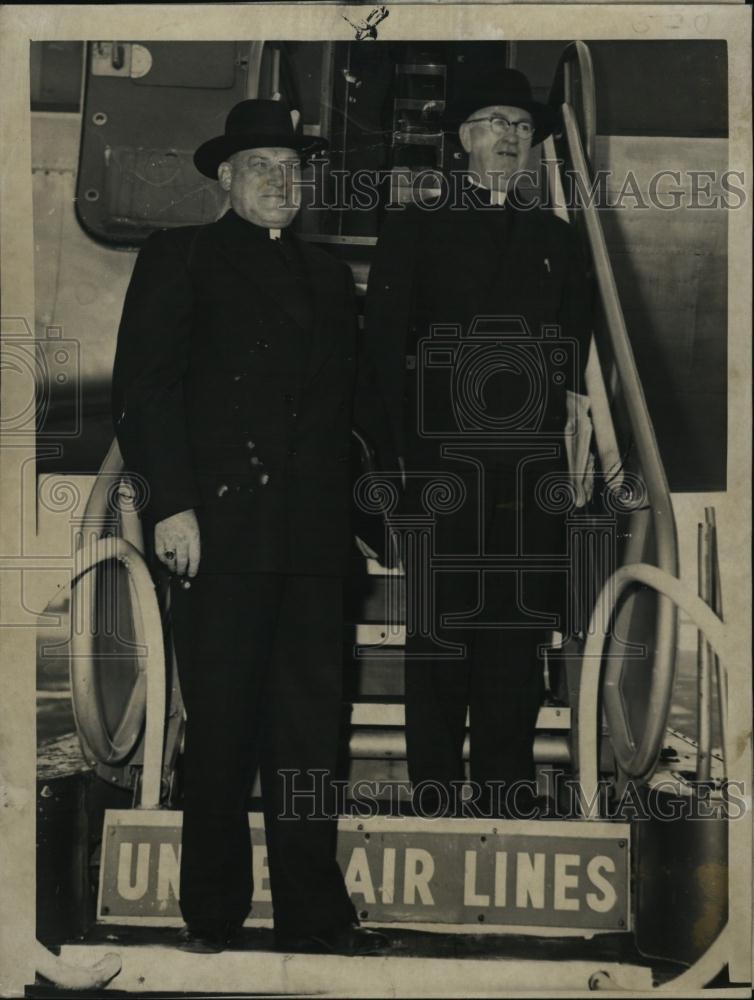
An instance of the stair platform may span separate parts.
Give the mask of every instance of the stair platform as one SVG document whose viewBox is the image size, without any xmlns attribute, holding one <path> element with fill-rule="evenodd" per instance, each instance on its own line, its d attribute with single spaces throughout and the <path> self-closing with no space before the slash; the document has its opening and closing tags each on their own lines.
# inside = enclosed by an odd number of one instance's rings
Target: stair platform
<svg viewBox="0 0 754 1000">
<path fill-rule="evenodd" d="M 181 952 L 174 947 L 175 928 L 94 927 L 86 942 L 63 945 L 60 957 L 69 964 L 89 967 L 109 953 L 121 955 L 122 969 L 106 990 L 161 994 L 189 990 L 198 995 L 240 993 L 268 995 L 382 997 L 431 997 L 468 995 L 471 983 L 475 996 L 502 996 L 516 990 L 587 992 L 599 988 L 645 991 L 653 987 L 653 969 L 636 952 L 630 936 L 605 934 L 590 939 L 492 934 L 448 934 L 383 926 L 390 941 L 390 952 L 383 956 L 360 957 L 289 954 L 272 951 L 272 931 L 262 928 L 245 928 L 238 946 L 219 955 L 198 955 Z M 669 978 L 680 970 L 667 968 L 662 978 Z"/>
</svg>

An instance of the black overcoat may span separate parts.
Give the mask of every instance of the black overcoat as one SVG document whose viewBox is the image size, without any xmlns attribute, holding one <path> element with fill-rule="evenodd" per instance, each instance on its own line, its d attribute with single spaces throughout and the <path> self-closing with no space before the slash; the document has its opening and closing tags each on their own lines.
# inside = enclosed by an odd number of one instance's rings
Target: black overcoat
<svg viewBox="0 0 754 1000">
<path fill-rule="evenodd" d="M 381 231 L 367 295 L 363 375 L 357 412 L 359 425 L 383 453 L 383 464 L 391 465 L 397 455 L 403 456 L 408 466 L 437 453 L 440 437 L 429 445 L 420 426 L 426 416 L 414 408 L 422 404 L 415 391 L 422 355 L 417 356 L 417 342 L 431 335 L 432 326 L 457 327 L 466 338 L 476 317 L 521 317 L 530 337 L 549 339 L 556 328 L 569 353 L 557 383 L 550 377 L 552 348 L 547 348 L 546 365 L 548 398 L 541 425 L 542 433 L 563 429 L 565 421 L 565 390 L 584 392 L 582 378 L 587 359 L 592 323 L 592 291 L 586 268 L 573 228 L 546 210 L 511 201 L 502 208 L 466 202 L 459 207 L 449 202 L 433 209 L 417 205 L 390 210 Z M 501 393 L 516 389 L 513 381 L 500 385 Z M 440 425 L 429 420 L 429 429 Z"/>
<path fill-rule="evenodd" d="M 436 514 L 436 551 L 444 555 L 471 553 L 482 543 L 481 510 L 498 511 L 484 530 L 496 539 L 496 550 L 534 557 L 553 556 L 554 577 L 548 570 L 523 571 L 523 596 L 533 609 L 562 612 L 564 597 L 562 563 L 567 551 L 566 510 L 561 503 L 567 472 L 565 445 L 566 391 L 584 392 L 583 379 L 592 328 L 592 287 L 573 228 L 543 209 L 515 203 L 492 207 L 488 204 L 414 206 L 389 212 L 381 233 L 368 287 L 362 376 L 356 421 L 378 452 L 383 469 L 395 469 L 400 456 L 409 479 L 398 512 L 425 515 L 423 487 L 432 472 L 461 476 L 468 499 L 455 514 Z M 500 353 L 519 341 L 530 367 L 500 365 Z M 526 418 L 511 420 L 504 432 L 494 429 L 519 412 Z M 503 332 L 503 336 L 478 336 L 481 329 Z M 454 371 L 470 374 L 454 383 Z M 459 453 L 472 456 L 472 462 L 457 458 Z M 542 350 L 528 350 L 535 341 Z"/>
<path fill-rule="evenodd" d="M 113 376 L 113 411 L 117 435 L 127 468 L 142 477 L 149 493 L 143 513 L 147 527 L 179 511 L 194 508 L 199 516 L 202 550 L 200 572 L 281 572 L 305 574 L 341 574 L 347 571 L 349 542 L 351 412 L 357 330 L 351 270 L 322 251 L 297 239 L 287 230 L 282 233 L 305 281 L 297 280 L 269 234 L 230 211 L 214 224 L 154 232 L 139 254 L 124 304 Z"/>
</svg>

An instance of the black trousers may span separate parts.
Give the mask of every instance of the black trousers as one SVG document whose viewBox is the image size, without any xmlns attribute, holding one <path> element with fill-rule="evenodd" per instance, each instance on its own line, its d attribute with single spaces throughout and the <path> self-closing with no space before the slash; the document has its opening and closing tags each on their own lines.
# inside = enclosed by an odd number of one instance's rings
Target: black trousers
<svg viewBox="0 0 754 1000">
<path fill-rule="evenodd" d="M 435 554 L 457 558 L 458 564 L 430 574 L 422 566 L 405 567 L 422 581 L 417 590 L 427 619 L 433 623 L 433 635 L 407 632 L 405 686 L 408 769 L 414 789 L 414 806 L 424 814 L 458 809 L 457 783 L 464 781 L 463 752 L 467 711 L 469 715 L 470 749 L 469 776 L 480 795 L 463 808 L 468 812 L 477 807 L 481 815 L 505 816 L 530 807 L 531 796 L 523 786 L 512 801 L 506 796 L 515 782 L 532 782 L 535 777 L 533 747 L 537 717 L 545 689 L 541 649 L 554 625 L 538 624 L 557 604 L 557 578 L 544 566 L 537 572 L 517 573 L 508 569 L 463 569 L 463 557 L 480 553 L 490 555 L 557 555 L 563 552 L 563 518 L 538 506 L 535 487 L 540 476 L 552 468 L 546 463 L 533 462 L 523 467 L 499 466 L 486 469 L 482 478 L 465 476 L 466 499 L 459 509 L 435 519 Z M 442 643 L 461 646 L 461 656 L 444 657 Z M 461 622 L 442 621 L 452 616 L 466 618 Z"/>
<path fill-rule="evenodd" d="M 185 749 L 180 902 L 184 919 L 193 927 L 209 931 L 240 926 L 250 911 L 252 891 L 251 845 L 246 804 L 256 769 L 260 767 L 270 881 L 276 935 L 296 935 L 329 931 L 356 919 L 335 855 L 336 835 L 335 803 L 330 782 L 337 759 L 342 681 L 342 579 L 334 577 L 302 577 L 270 574 L 200 575 L 187 591 L 173 584 L 171 604 L 181 686 L 187 714 Z M 315 798 L 290 793 L 320 789 Z"/>
</svg>

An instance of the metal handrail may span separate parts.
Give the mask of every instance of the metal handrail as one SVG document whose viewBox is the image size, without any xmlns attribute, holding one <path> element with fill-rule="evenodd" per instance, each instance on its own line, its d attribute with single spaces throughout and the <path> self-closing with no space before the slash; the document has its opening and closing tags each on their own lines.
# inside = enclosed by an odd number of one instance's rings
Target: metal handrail
<svg viewBox="0 0 754 1000">
<path fill-rule="evenodd" d="M 121 495 L 123 464 L 118 443 L 115 438 L 100 468 L 87 500 L 80 528 L 77 533 L 75 574 L 71 587 L 71 642 L 70 677 L 73 714 L 84 753 L 90 762 L 117 765 L 126 760 L 133 752 L 139 740 L 145 716 L 145 677 L 140 669 L 123 713 L 114 734 L 108 733 L 101 716 L 93 664 L 94 653 L 91 623 L 97 565 L 104 560 L 95 558 L 101 536 L 118 534 L 141 555 L 144 549 L 140 523 L 135 512 L 130 512 L 118 499 Z M 134 583 L 129 575 L 129 586 Z"/>
<path fill-rule="evenodd" d="M 142 556 L 144 547 L 140 521 L 134 509 L 116 501 L 116 496 L 121 496 L 124 465 L 118 442 L 114 439 L 98 473 L 88 499 L 77 539 L 77 562 L 71 586 L 71 644 L 70 677 L 73 712 L 82 748 L 96 762 L 117 767 L 133 754 L 144 732 L 143 766 L 140 802 L 142 808 L 155 808 L 159 805 L 166 695 L 164 648 L 161 616 L 150 572 Z M 132 602 L 138 605 L 142 616 L 142 634 L 134 643 L 134 650 L 145 649 L 138 657 L 137 676 L 115 732 L 111 734 L 105 725 L 97 697 L 91 619 L 94 596 L 94 581 L 99 565 L 115 558 L 127 569 Z M 117 531 L 120 537 L 101 537 L 103 533 Z"/>
<path fill-rule="evenodd" d="M 141 657 L 137 655 L 137 673 L 127 701 L 114 732 L 109 732 L 102 715 L 97 688 L 98 682 L 95 666 L 94 631 L 95 576 L 97 567 L 112 557 L 103 551 L 103 544 L 113 539 L 99 539 L 77 563 L 76 573 L 71 584 L 70 620 L 71 628 L 69 672 L 72 708 L 77 731 L 85 756 L 91 762 L 112 766 L 125 763 L 139 742 L 145 717 L 146 668 Z"/>
<path fill-rule="evenodd" d="M 72 964 L 52 952 L 38 940 L 35 940 L 32 951 L 34 966 L 34 970 L 54 985 L 63 989 L 80 991 L 102 989 L 119 974 L 122 968 L 122 959 L 118 953 L 108 952 L 90 967 L 83 967 Z"/>
<path fill-rule="evenodd" d="M 598 286 L 607 323 L 607 333 L 620 385 L 630 421 L 634 444 L 646 490 L 654 531 L 656 565 L 670 574 L 678 575 L 678 555 L 675 523 L 667 481 L 630 342 L 601 223 L 595 205 L 587 201 L 582 210 Z M 655 645 L 650 693 L 647 699 L 646 723 L 637 745 L 623 732 L 620 722 L 624 722 L 622 697 L 618 689 L 620 677 L 613 671 L 606 684 L 605 708 L 610 729 L 614 736 L 613 746 L 621 770 L 630 777 L 643 778 L 650 774 L 656 762 L 669 711 L 675 672 L 676 613 L 672 604 L 660 597 L 658 601 Z M 583 179 L 588 179 L 588 169 L 574 113 L 567 103 L 562 108 L 566 138 L 575 171 Z"/>
<path fill-rule="evenodd" d="M 584 373 L 584 382 L 589 401 L 593 438 L 601 468 L 608 478 L 607 488 L 616 495 L 622 488 L 625 476 L 615 428 L 611 413 L 607 390 L 594 337 L 590 338 L 587 361 Z M 553 212 L 559 218 L 566 222 L 570 221 L 561 177 L 559 172 L 553 137 L 549 136 L 544 140 L 542 161 L 546 166 Z"/>
<path fill-rule="evenodd" d="M 588 203 L 582 209 L 600 293 L 607 320 L 608 333 L 617 371 L 629 411 L 638 455 L 654 509 L 656 501 L 662 505 L 660 512 L 666 519 L 659 523 L 658 545 L 662 562 L 677 564 L 677 543 L 668 485 L 633 353 L 601 224 L 595 206 Z M 588 178 L 588 170 L 575 118 L 569 105 L 564 104 L 562 110 L 568 144 L 577 174 Z"/>
<path fill-rule="evenodd" d="M 710 535 L 710 553 L 712 565 L 712 605 L 713 609 L 719 617 L 723 618 L 721 575 L 718 549 L 717 544 L 717 528 L 715 511 L 714 507 L 705 508 L 705 519 L 709 525 Z M 722 741 L 724 745 L 728 728 L 728 710 L 727 679 L 726 672 L 720 662 L 719 657 L 714 657 L 714 666 L 719 724 Z"/>
<path fill-rule="evenodd" d="M 594 155 L 596 135 L 596 88 L 591 53 L 586 43 L 576 40 L 564 48 L 555 71 L 553 84 L 550 95 L 550 104 L 559 109 L 564 102 L 574 107 L 574 79 L 572 72 L 574 62 L 578 69 L 578 76 L 581 86 L 581 105 L 584 133 L 584 145 L 587 158 L 591 163 Z"/>
<path fill-rule="evenodd" d="M 119 534 L 132 544 L 140 553 L 145 552 L 140 520 L 136 512 L 138 504 L 130 506 L 122 502 L 126 495 L 121 492 L 124 481 L 124 464 L 117 439 L 115 437 L 98 472 L 86 503 L 80 529 L 77 536 L 77 549 L 81 549 L 85 543 L 87 534 L 99 537 L 105 530 L 117 527 Z M 128 479 L 133 481 L 138 478 L 129 473 Z M 141 480 L 141 485 L 146 492 L 147 486 Z"/>
<path fill-rule="evenodd" d="M 599 216 L 595 206 L 588 201 L 581 209 L 607 326 L 607 336 L 618 381 L 628 415 L 640 469 L 647 491 L 647 503 L 654 533 L 656 563 L 669 574 L 678 575 L 677 538 L 667 481 L 636 367 Z M 658 597 L 651 685 L 647 701 L 646 723 L 636 745 L 627 723 L 621 687 L 623 660 L 615 659 L 609 664 L 604 689 L 604 708 L 619 768 L 630 778 L 646 778 L 654 768 L 665 729 L 675 674 L 676 610 L 662 597 Z M 590 181 L 590 162 L 594 157 L 596 134 L 596 89 L 591 55 L 587 44 L 577 40 L 565 47 L 559 61 L 550 97 L 551 105 L 560 106 L 569 158 L 580 181 Z M 592 341 L 587 369 L 587 386 L 590 396 L 594 393 L 593 419 L 595 439 L 603 470 L 612 467 L 617 445 L 597 349 Z M 646 558 L 640 549 L 648 526 L 643 514 L 636 513 L 631 517 L 632 553 L 625 556 L 629 562 Z M 583 138 L 572 104 L 577 88 L 580 96 L 580 116 L 583 127 Z M 620 494 L 625 487 L 621 476 L 611 480 L 612 492 Z M 550 139 L 548 158 L 556 161 L 554 142 Z M 560 179 L 556 172 L 554 187 L 558 190 Z M 576 88 L 576 73 L 580 86 Z"/>
<path fill-rule="evenodd" d="M 656 591 L 684 611 L 724 663 L 731 662 L 735 649 L 725 624 L 705 602 L 681 583 L 677 577 L 649 564 L 630 564 L 621 567 L 606 581 L 595 605 L 583 654 L 578 703 L 578 778 L 585 807 L 585 819 L 599 819 L 597 795 L 599 779 L 597 757 L 600 683 L 604 642 L 608 638 L 611 614 L 624 591 L 633 584 L 639 583 Z M 724 747 L 726 760 L 731 760 L 730 746 Z"/>
<path fill-rule="evenodd" d="M 142 717 L 144 721 L 144 749 L 140 808 L 155 808 L 159 807 L 164 723 L 166 704 L 164 647 L 160 611 L 149 570 L 139 551 L 123 538 L 109 537 L 99 540 L 78 568 L 71 585 L 72 609 L 77 585 L 90 577 L 91 572 L 103 562 L 117 560 L 127 569 L 141 613 L 144 654 L 139 657 L 139 675 L 115 737 L 110 736 L 97 709 L 82 714 L 81 707 L 95 705 L 92 654 L 92 633 L 87 629 L 72 629 L 71 648 L 71 662 L 79 664 L 80 670 L 70 678 L 77 724 L 87 743 L 102 761 L 111 763 L 123 760 L 123 747 L 133 748 L 140 735 Z"/>
<path fill-rule="evenodd" d="M 598 622 L 609 622 L 609 611 L 614 608 L 625 589 L 636 583 L 652 588 L 685 612 L 723 663 L 730 663 L 738 650 L 734 636 L 719 616 L 702 599 L 673 576 L 654 566 L 643 564 L 622 566 L 604 585 L 595 607 L 584 652 L 580 682 L 578 711 L 580 721 L 578 738 L 579 784 L 586 820 L 599 819 L 599 781 L 598 764 L 599 702 L 602 653 L 609 629 L 597 629 Z M 683 974 L 662 985 L 659 989 L 668 992 L 696 990 L 707 985 L 730 961 L 730 922 L 728 920 L 708 950 Z M 729 780 L 735 779 L 745 788 L 746 770 L 740 766 L 747 758 L 743 751 L 734 756 L 727 731 L 723 736 L 724 757 L 730 764 Z"/>
</svg>

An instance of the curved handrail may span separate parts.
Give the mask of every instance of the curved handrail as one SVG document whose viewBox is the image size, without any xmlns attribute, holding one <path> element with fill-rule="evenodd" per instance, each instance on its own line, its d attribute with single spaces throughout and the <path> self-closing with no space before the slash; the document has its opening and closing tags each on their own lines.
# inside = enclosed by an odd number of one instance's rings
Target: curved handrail
<svg viewBox="0 0 754 1000">
<path fill-rule="evenodd" d="M 683 610 L 713 649 L 723 664 L 731 661 L 736 652 L 735 638 L 718 615 L 696 594 L 671 575 L 654 566 L 643 564 L 623 566 L 606 582 L 596 603 L 583 656 L 579 695 L 579 783 L 586 820 L 598 819 L 598 768 L 597 763 L 599 720 L 599 693 L 603 646 L 609 629 L 597 632 L 597 622 L 607 622 L 623 591 L 634 583 L 640 583 L 657 591 Z M 657 992 L 693 991 L 705 986 L 729 963 L 729 920 L 705 953 L 688 969 L 679 976 L 661 985 Z M 727 733 L 723 733 L 724 757 L 736 765 Z"/>
<path fill-rule="evenodd" d="M 629 416 L 635 449 L 647 493 L 647 504 L 651 513 L 658 566 L 673 576 L 678 574 L 678 556 L 675 524 L 668 485 L 629 338 L 597 208 L 587 199 L 582 212 L 595 270 L 597 283 L 607 323 L 607 334 L 625 405 Z M 651 688 L 647 701 L 646 724 L 636 746 L 625 729 L 621 696 L 615 670 L 609 682 L 605 700 L 605 709 L 613 739 L 613 746 L 620 769 L 629 777 L 642 778 L 650 774 L 656 762 L 667 719 L 675 674 L 676 616 L 674 606 L 660 597 L 658 602 Z M 588 180 L 589 172 L 573 110 L 568 104 L 563 104 L 562 110 L 566 139 L 574 170 L 582 179 Z"/>
<path fill-rule="evenodd" d="M 111 526 L 118 520 L 120 534 L 143 554 L 144 548 L 141 526 L 135 507 L 130 507 L 121 502 L 122 498 L 115 500 L 123 482 L 124 464 L 117 439 L 115 437 L 98 472 L 86 503 L 80 528 L 77 539 L 77 550 L 85 544 L 85 536 L 90 532 L 98 537 L 104 528 Z M 145 485 L 141 482 L 142 487 L 146 490 Z"/>
<path fill-rule="evenodd" d="M 112 497 L 112 488 L 114 475 L 119 478 L 123 468 L 123 464 L 117 439 L 114 438 L 99 469 L 85 506 L 82 525 L 99 534 L 103 528 L 113 516 Z M 84 543 L 84 531 L 78 533 L 77 542 L 77 548 L 81 548 Z"/>
<path fill-rule="evenodd" d="M 87 500 L 76 541 L 77 560 L 75 577 L 71 587 L 71 647 L 70 676 L 73 713 L 82 746 L 95 763 L 111 765 L 121 763 L 132 753 L 139 739 L 145 716 L 145 679 L 140 668 L 125 709 L 114 735 L 108 733 L 100 714 L 93 664 L 93 636 L 85 614 L 92 613 L 96 568 L 101 559 L 96 558 L 98 543 L 103 532 L 111 535 L 116 528 L 121 537 L 139 553 L 143 552 L 143 542 L 140 522 L 135 512 L 115 498 L 121 493 L 123 464 L 118 442 L 114 439 L 100 468 Z M 85 546 L 89 551 L 82 566 L 81 553 Z M 82 589 L 79 601 L 76 586 L 77 582 Z M 78 612 L 79 607 L 83 608 L 84 614 Z"/>
<path fill-rule="evenodd" d="M 159 803 L 164 718 L 166 707 L 164 649 L 160 611 L 149 569 L 138 551 L 128 542 L 121 538 L 110 537 L 100 539 L 78 567 L 71 586 L 72 604 L 77 585 L 88 577 L 92 570 L 103 562 L 116 559 L 127 569 L 141 613 L 143 640 L 146 653 L 139 657 L 138 678 L 115 736 L 110 736 L 97 709 L 89 710 L 92 705 L 96 705 L 90 631 L 72 629 L 71 661 L 80 667 L 71 677 L 72 696 L 77 725 L 86 742 L 99 759 L 107 763 L 118 763 L 133 748 L 144 724 L 144 753 L 141 798 L 141 808 L 156 808 Z"/>
<path fill-rule="evenodd" d="M 102 989 L 118 975 L 122 968 L 122 959 L 118 953 L 108 952 L 91 967 L 83 967 L 71 964 L 52 952 L 36 939 L 33 951 L 35 971 L 57 987 L 68 990 L 91 990 Z"/>
<path fill-rule="evenodd" d="M 706 987 L 727 965 L 729 961 L 729 922 L 726 922 L 713 943 L 697 961 L 677 977 L 663 983 L 657 988 L 655 992 L 671 993 L 676 996 L 680 994 L 693 995 L 700 989 Z"/>
<path fill-rule="evenodd" d="M 595 148 L 596 130 L 596 88 L 591 53 L 587 44 L 582 41 L 577 40 L 568 44 L 563 50 L 556 68 L 549 99 L 550 104 L 559 110 L 563 103 L 567 103 L 573 106 L 573 79 L 571 75 L 571 69 L 575 61 L 578 68 L 578 74 L 581 87 L 581 110 L 585 135 L 584 142 L 587 158 L 592 162 Z"/>
<path fill-rule="evenodd" d="M 70 655 L 70 683 L 73 714 L 80 741 L 94 762 L 112 766 L 125 762 L 135 749 L 140 737 L 145 716 L 146 669 L 140 656 L 137 660 L 137 673 L 126 704 L 114 733 L 109 732 L 101 713 L 97 674 L 94 665 L 96 655 L 94 647 L 93 612 L 95 597 L 94 575 L 97 567 L 107 560 L 100 543 L 113 539 L 100 539 L 83 559 L 78 560 L 76 574 L 71 584 L 70 620 L 71 624 Z"/>
<path fill-rule="evenodd" d="M 597 758 L 599 707 L 599 694 L 604 643 L 610 632 L 611 615 L 624 591 L 633 584 L 638 583 L 655 590 L 685 612 L 720 657 L 723 663 L 730 662 L 735 651 L 725 624 L 701 598 L 690 590 L 676 577 L 655 566 L 647 564 L 629 564 L 618 569 L 604 584 L 594 608 L 582 659 L 578 707 L 579 726 L 578 739 L 578 777 L 587 820 L 599 818 L 597 797 L 599 776 Z M 725 746 L 726 759 L 731 760 L 730 747 Z"/>
</svg>

